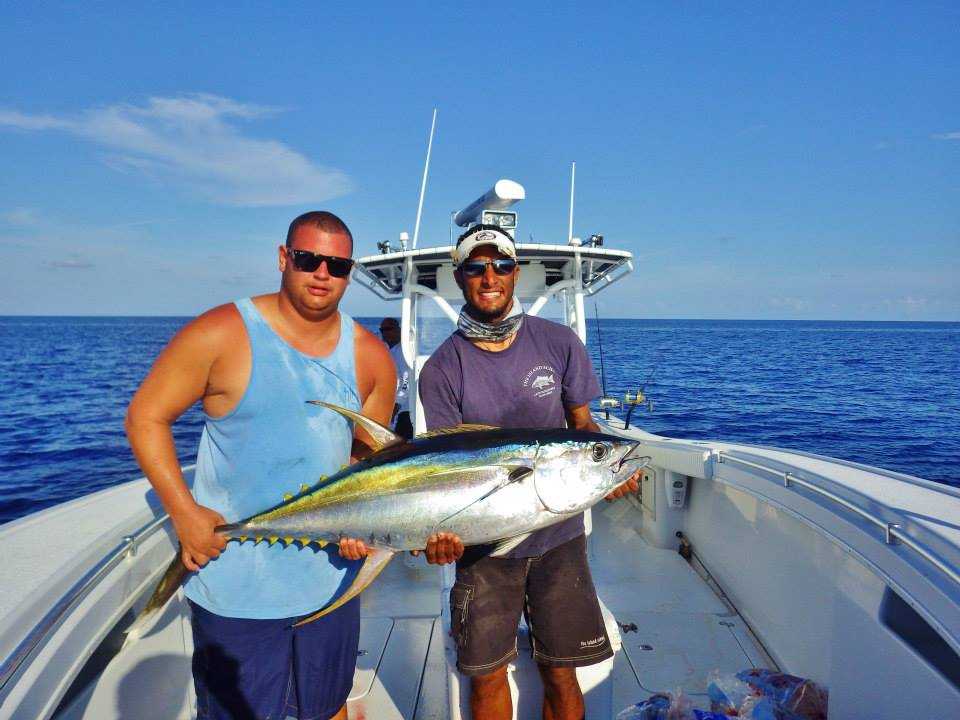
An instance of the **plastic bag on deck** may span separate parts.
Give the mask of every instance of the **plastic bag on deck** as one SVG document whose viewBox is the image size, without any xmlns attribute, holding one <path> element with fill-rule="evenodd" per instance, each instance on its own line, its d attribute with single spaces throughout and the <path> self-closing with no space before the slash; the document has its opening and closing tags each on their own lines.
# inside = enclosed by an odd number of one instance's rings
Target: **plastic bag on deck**
<svg viewBox="0 0 960 720">
<path fill-rule="evenodd" d="M 749 685 L 760 698 L 769 698 L 776 713 L 775 720 L 827 720 L 828 695 L 827 690 L 811 680 L 764 669 L 752 669 L 739 672 L 736 677 Z"/>
<path fill-rule="evenodd" d="M 681 690 L 675 694 L 665 693 L 659 693 L 654 695 L 642 702 L 624 709 L 616 716 L 616 720 L 700 720 L 699 711 L 694 710 L 691 703 Z M 710 720 L 708 717 L 703 720 Z"/>
<path fill-rule="evenodd" d="M 733 674 L 722 674 L 715 669 L 709 674 L 707 690 L 710 701 L 710 711 L 735 716 L 745 714 L 740 712 L 743 708 L 744 702 L 755 693 L 751 686 Z"/>
<path fill-rule="evenodd" d="M 680 690 L 675 694 L 657 694 L 640 703 L 626 708 L 617 715 L 617 720 L 827 720 L 827 690 L 810 680 L 764 669 L 751 669 L 735 674 L 721 674 L 715 670 L 708 679 L 709 712 L 694 708 L 688 698 Z"/>
</svg>

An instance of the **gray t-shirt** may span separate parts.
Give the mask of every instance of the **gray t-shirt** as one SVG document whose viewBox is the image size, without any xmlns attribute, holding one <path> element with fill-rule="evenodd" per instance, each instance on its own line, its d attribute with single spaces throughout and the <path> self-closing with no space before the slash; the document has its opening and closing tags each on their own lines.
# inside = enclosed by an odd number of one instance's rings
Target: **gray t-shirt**
<svg viewBox="0 0 960 720">
<path fill-rule="evenodd" d="M 504 351 L 492 352 L 480 349 L 457 332 L 450 336 L 430 357 L 419 376 L 419 391 L 428 430 L 454 426 L 464 423 L 476 423 L 508 428 L 566 428 L 565 408 L 586 404 L 600 395 L 600 388 L 585 348 L 575 333 L 567 327 L 535 316 L 525 316 L 515 341 Z M 583 533 L 583 515 L 579 515 L 536 532 L 506 556 L 527 557 L 537 556 Z"/>
</svg>

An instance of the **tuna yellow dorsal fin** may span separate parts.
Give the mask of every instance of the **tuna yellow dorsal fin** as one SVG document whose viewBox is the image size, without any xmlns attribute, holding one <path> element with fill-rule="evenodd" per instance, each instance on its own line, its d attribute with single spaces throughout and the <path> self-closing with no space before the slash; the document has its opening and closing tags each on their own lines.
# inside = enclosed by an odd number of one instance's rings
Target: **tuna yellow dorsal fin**
<svg viewBox="0 0 960 720">
<path fill-rule="evenodd" d="M 479 432 L 483 431 L 496 430 L 500 429 L 499 427 L 480 424 L 462 424 L 453 427 L 441 428 L 426 432 L 416 435 L 416 439 L 428 438 L 442 435 L 446 435 L 470 432 Z"/>
<path fill-rule="evenodd" d="M 333 411 L 352 421 L 365 430 L 372 440 L 371 449 L 375 452 L 387 447 L 403 443 L 405 440 L 388 428 L 354 411 L 319 400 L 307 400 L 309 404 L 317 405 Z"/>
</svg>

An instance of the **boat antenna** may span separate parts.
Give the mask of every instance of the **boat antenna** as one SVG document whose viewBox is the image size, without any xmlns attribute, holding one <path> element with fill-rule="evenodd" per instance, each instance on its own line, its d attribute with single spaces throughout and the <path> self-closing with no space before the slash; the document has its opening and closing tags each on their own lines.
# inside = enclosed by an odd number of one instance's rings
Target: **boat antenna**
<svg viewBox="0 0 960 720">
<path fill-rule="evenodd" d="M 418 207 L 412 244 L 414 250 L 417 246 L 424 199 L 432 148 L 437 114 L 437 109 L 434 107 L 424 169 L 422 179 Z"/>
<path fill-rule="evenodd" d="M 573 221 L 574 201 L 575 179 L 575 161 L 571 161 L 570 199 L 569 212 L 568 237 L 568 244 L 572 243 L 573 233 Z"/>
</svg>

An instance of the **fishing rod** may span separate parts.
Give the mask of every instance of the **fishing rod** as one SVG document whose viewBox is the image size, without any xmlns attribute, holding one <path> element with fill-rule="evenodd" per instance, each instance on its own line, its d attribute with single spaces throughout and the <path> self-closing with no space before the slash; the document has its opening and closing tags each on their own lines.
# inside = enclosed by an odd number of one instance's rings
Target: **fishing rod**
<svg viewBox="0 0 960 720">
<path fill-rule="evenodd" d="M 601 381 L 603 396 L 601 402 L 601 406 L 604 410 L 605 415 L 605 419 L 609 421 L 610 417 L 610 404 L 606 403 L 608 399 L 606 381 L 603 351 L 597 302 L 595 299 L 594 304 L 597 337 L 601 370 Z"/>
<path fill-rule="evenodd" d="M 637 405 L 646 404 L 649 412 L 653 410 L 653 402 L 645 396 L 645 389 L 652 381 L 656 373 L 658 364 L 653 369 L 646 379 L 635 393 L 627 391 L 624 395 L 622 403 L 618 398 L 608 395 L 606 383 L 605 365 L 598 308 L 595 300 L 594 305 L 598 348 L 599 352 L 601 381 L 603 395 L 600 401 L 600 407 L 604 410 L 605 418 L 609 422 L 611 408 L 628 407 L 624 421 L 624 430 L 629 429 L 633 411 Z"/>
<path fill-rule="evenodd" d="M 631 417 L 634 409 L 637 405 L 645 403 L 649 412 L 653 412 L 653 401 L 645 396 L 645 392 L 646 386 L 652 382 L 659 366 L 659 362 L 657 362 L 646 379 L 635 394 L 627 392 L 624 397 L 624 404 L 629 406 L 624 423 L 624 430 L 629 429 Z"/>
</svg>

